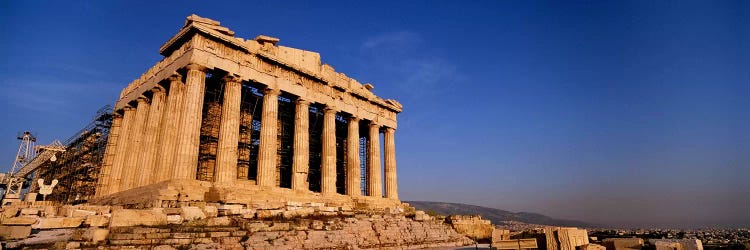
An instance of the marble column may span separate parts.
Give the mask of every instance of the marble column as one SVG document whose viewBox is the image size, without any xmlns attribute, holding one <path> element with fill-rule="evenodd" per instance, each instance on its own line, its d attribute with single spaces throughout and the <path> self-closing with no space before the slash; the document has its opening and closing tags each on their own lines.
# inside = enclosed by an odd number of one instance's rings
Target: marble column
<svg viewBox="0 0 750 250">
<path fill-rule="evenodd" d="M 330 108 L 325 108 L 324 113 L 322 137 L 322 146 L 321 169 L 321 194 L 336 194 L 336 146 L 335 121 L 336 111 Z"/>
<path fill-rule="evenodd" d="M 295 123 L 293 145 L 293 162 L 292 189 L 297 190 L 309 190 L 309 184 L 307 180 L 308 177 L 309 165 L 309 102 L 299 98 L 296 102 L 295 111 Z"/>
<path fill-rule="evenodd" d="M 150 107 L 150 104 L 147 98 L 143 97 L 139 97 L 137 100 L 137 104 L 136 108 L 135 117 L 133 124 L 129 131 L 130 135 L 129 137 L 128 148 L 125 163 L 122 172 L 120 187 L 121 192 L 135 187 L 136 179 L 136 175 L 142 166 L 139 166 L 140 160 L 144 152 L 144 146 L 143 142 L 145 126 L 148 119 L 148 115 Z"/>
<path fill-rule="evenodd" d="M 261 124 L 258 166 L 257 173 L 257 184 L 263 186 L 276 186 L 277 180 L 276 174 L 277 152 L 278 102 L 278 98 L 280 91 L 276 89 L 265 89 L 264 91 Z"/>
<path fill-rule="evenodd" d="M 178 127 L 176 153 L 172 170 L 172 179 L 180 179 L 195 180 L 198 164 L 198 157 L 200 141 L 200 131 L 205 88 L 205 84 L 206 68 L 196 64 L 187 64 L 187 74 L 182 108 Z"/>
<path fill-rule="evenodd" d="M 225 86 L 222 107 L 218 144 L 215 173 L 215 182 L 228 183 L 233 183 L 237 178 L 238 144 L 239 140 L 240 109 L 241 99 L 241 78 L 234 76 L 227 76 L 223 78 Z"/>
<path fill-rule="evenodd" d="M 396 162 L 395 147 L 395 143 L 394 139 L 395 129 L 386 127 L 384 133 L 385 153 L 384 151 L 385 163 L 384 169 L 385 175 L 385 188 L 386 198 L 394 199 L 398 199 L 398 187 L 397 183 Z"/>
<path fill-rule="evenodd" d="M 119 146 L 118 141 L 121 135 L 120 131 L 122 126 L 123 116 L 115 112 L 112 121 L 110 128 L 102 164 L 101 172 L 99 177 L 95 194 L 95 197 L 100 197 L 109 194 L 109 186 L 112 181 L 112 170 L 114 162 L 114 157 L 118 147 Z"/>
<path fill-rule="evenodd" d="M 359 123 L 359 118 L 353 116 L 348 119 L 347 157 L 346 168 L 347 169 L 346 182 L 346 194 L 352 196 L 361 196 L 362 192 L 361 193 L 360 158 Z"/>
<path fill-rule="evenodd" d="M 178 139 L 178 131 L 185 90 L 185 86 L 182 82 L 182 77 L 179 73 L 175 72 L 169 78 L 169 90 L 166 103 L 165 112 L 162 116 L 162 120 L 160 124 L 159 143 L 159 157 L 157 157 L 157 169 L 155 172 L 155 183 L 169 179 L 173 176 L 172 173 L 176 151 L 176 146 Z"/>
<path fill-rule="evenodd" d="M 152 184 L 152 176 L 155 175 L 156 167 L 157 151 L 158 147 L 157 143 L 157 139 L 160 132 L 159 127 L 164 112 L 165 98 L 166 94 L 164 89 L 160 86 L 156 86 L 152 91 L 153 94 L 144 133 L 143 144 L 144 149 L 143 154 L 140 158 L 139 170 L 136 175 L 136 181 L 134 186 L 137 187 Z"/>
<path fill-rule="evenodd" d="M 377 197 L 382 197 L 382 191 L 383 187 L 382 185 L 380 153 L 380 125 L 373 123 L 369 123 L 369 136 L 367 150 L 367 174 L 368 196 Z"/>
<path fill-rule="evenodd" d="M 123 108 L 122 126 L 120 129 L 120 135 L 117 141 L 118 146 L 117 147 L 114 156 L 110 179 L 110 183 L 108 183 L 108 194 L 115 193 L 121 191 L 120 184 L 122 181 L 122 171 L 124 167 L 130 139 L 131 134 L 130 130 L 133 125 L 136 109 L 132 107 L 127 106 Z"/>
</svg>

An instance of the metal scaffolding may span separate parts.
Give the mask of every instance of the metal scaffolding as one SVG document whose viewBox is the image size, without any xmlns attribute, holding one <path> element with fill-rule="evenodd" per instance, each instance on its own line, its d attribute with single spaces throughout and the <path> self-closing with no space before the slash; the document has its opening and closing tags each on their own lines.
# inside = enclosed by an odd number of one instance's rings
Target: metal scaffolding
<svg viewBox="0 0 750 250">
<path fill-rule="evenodd" d="M 112 120 L 112 107 L 108 105 L 98 110 L 93 120 L 78 132 L 63 142 L 65 146 L 65 151 L 56 156 L 56 161 L 46 161 L 40 165 L 34 179 L 44 179 L 47 183 L 56 178 L 60 182 L 46 199 L 66 204 L 73 204 L 84 203 L 94 196 L 101 168 Z M 35 184 L 28 192 L 36 193 L 38 188 Z"/>
</svg>

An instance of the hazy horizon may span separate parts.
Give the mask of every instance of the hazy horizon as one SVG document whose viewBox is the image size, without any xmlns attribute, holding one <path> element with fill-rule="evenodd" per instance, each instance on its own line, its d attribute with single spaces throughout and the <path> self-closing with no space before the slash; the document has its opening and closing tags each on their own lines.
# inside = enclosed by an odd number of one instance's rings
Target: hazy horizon
<svg viewBox="0 0 750 250">
<path fill-rule="evenodd" d="M 0 128 L 0 171 L 7 172 L 18 147 L 15 133 L 29 129 L 37 134 L 39 145 L 65 139 L 90 122 L 97 109 L 116 100 L 121 89 L 162 58 L 157 49 L 181 28 L 186 17 L 192 13 L 219 21 L 242 38 L 251 39 L 261 34 L 280 38 L 279 45 L 319 52 L 323 62 L 363 83 L 373 83 L 377 95 L 398 100 L 404 105 L 396 135 L 400 199 L 464 203 L 513 211 L 536 212 L 552 217 L 625 227 L 750 227 L 750 101 L 750 15 L 750 3 L 745 1 L 589 1 L 585 2 L 487 1 L 466 2 L 422 1 L 363 3 L 298 2 L 276 3 L 215 2 L 204 4 L 176 1 L 69 2 L 5 1 L 0 4 L 0 105 L 4 106 Z"/>
</svg>

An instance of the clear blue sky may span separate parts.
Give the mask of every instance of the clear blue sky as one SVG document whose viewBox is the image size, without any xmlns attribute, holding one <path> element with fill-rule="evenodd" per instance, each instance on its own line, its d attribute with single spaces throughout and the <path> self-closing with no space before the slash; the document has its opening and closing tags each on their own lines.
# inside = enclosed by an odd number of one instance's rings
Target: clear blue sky
<svg viewBox="0 0 750 250">
<path fill-rule="evenodd" d="M 517 211 L 537 212 L 556 217 L 627 226 L 750 226 L 750 52 L 750 1 L 613 1 L 555 2 L 533 1 L 409 1 L 365 3 L 349 1 L 336 4 L 304 2 L 263 2 L 149 1 L 1 1 L 0 6 L 0 164 L 7 170 L 17 149 L 16 132 L 31 129 L 38 134 L 41 144 L 70 136 L 88 122 L 99 107 L 115 102 L 120 90 L 161 58 L 157 49 L 183 25 L 184 18 L 192 13 L 218 20 L 245 39 L 263 34 L 281 38 L 281 45 L 320 52 L 323 61 L 361 82 L 373 82 L 377 95 L 400 100 L 406 108 L 399 118 L 397 141 L 400 192 L 403 199 L 461 202 Z"/>
</svg>

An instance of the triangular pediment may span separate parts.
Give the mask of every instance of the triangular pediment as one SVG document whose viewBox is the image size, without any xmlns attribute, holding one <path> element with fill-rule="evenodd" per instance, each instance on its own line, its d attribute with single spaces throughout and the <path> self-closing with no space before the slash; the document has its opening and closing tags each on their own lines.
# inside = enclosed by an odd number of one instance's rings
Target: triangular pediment
<svg viewBox="0 0 750 250">
<path fill-rule="evenodd" d="M 198 15 L 193 14 L 187 17 L 184 25 L 179 32 L 167 41 L 160 49 L 160 55 L 167 56 L 179 47 L 182 43 L 190 38 L 194 33 L 200 33 L 210 38 L 213 38 L 237 47 L 247 50 L 246 46 L 243 39 L 234 37 L 235 32 L 225 27 L 221 26 L 220 22 L 211 19 L 198 16 Z"/>
</svg>

